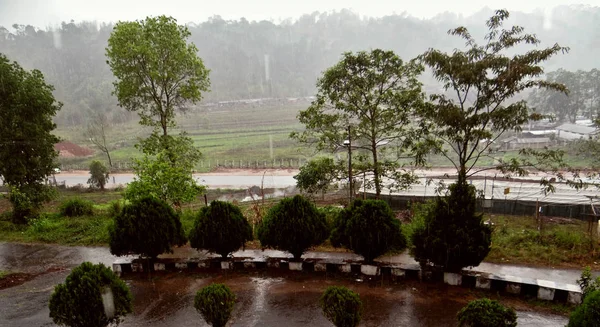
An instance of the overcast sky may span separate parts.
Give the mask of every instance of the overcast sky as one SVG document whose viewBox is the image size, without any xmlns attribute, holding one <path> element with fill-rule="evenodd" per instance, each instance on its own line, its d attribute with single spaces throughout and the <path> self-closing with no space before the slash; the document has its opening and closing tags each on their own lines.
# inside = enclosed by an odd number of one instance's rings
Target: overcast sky
<svg viewBox="0 0 600 327">
<path fill-rule="evenodd" d="M 501 1 L 481 0 L 419 0 L 415 1 L 399 0 L 238 0 L 109 0 L 0 0 L 0 25 L 9 26 L 15 23 L 33 25 L 41 28 L 72 20 L 78 21 L 85 20 L 110 21 L 142 19 L 149 15 L 153 16 L 162 14 L 171 15 L 183 23 L 204 21 L 210 16 L 219 15 L 226 19 L 237 19 L 244 17 L 249 20 L 260 20 L 264 19 L 278 21 L 288 18 L 297 18 L 303 14 L 318 11 L 328 11 L 348 8 L 361 15 L 378 17 L 395 13 L 400 14 L 404 12 L 419 18 L 428 18 L 447 11 L 468 15 L 476 12 L 487 6 L 493 9 L 503 8 L 528 12 L 536 10 L 548 10 L 558 5 L 584 4 L 594 6 L 600 6 L 600 0 L 505 0 Z"/>
</svg>

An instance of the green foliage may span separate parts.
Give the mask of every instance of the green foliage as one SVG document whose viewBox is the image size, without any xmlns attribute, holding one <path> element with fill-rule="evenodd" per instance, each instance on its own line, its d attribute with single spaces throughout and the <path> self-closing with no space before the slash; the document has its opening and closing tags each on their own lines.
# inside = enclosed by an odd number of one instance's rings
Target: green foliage
<svg viewBox="0 0 600 327">
<path fill-rule="evenodd" d="M 52 93 L 54 89 L 51 85 L 46 84 L 43 74 L 38 70 L 26 71 L 16 62 L 10 62 L 6 56 L 0 53 L 0 139 L 3 143 L 0 147 L 0 174 L 4 183 L 11 186 L 11 193 L 8 198 L 13 206 L 13 221 L 22 223 L 26 222 L 26 217 L 36 211 L 44 201 L 48 201 L 50 193 L 44 185 L 45 180 L 53 173 L 54 165 L 54 159 L 58 156 L 53 145 L 59 141 L 52 133 L 56 126 L 53 122 L 53 118 L 63 105 L 56 101 Z"/>
<path fill-rule="evenodd" d="M 124 201 L 122 200 L 113 200 L 108 203 L 108 207 L 107 214 L 109 217 L 113 218 L 119 215 L 122 211 L 124 205 Z"/>
<path fill-rule="evenodd" d="M 58 284 L 51 295 L 49 303 L 50 315 L 55 324 L 73 327 L 102 327 L 119 324 L 125 315 L 132 312 L 132 296 L 126 284 L 115 275 L 110 268 L 106 267 L 102 264 L 93 264 L 85 262 L 73 269 L 63 284 Z M 114 316 L 109 318 L 105 313 L 102 296 L 107 288 L 111 290 L 114 303 Z"/>
<path fill-rule="evenodd" d="M 517 318 L 516 313 L 513 308 L 508 308 L 496 301 L 484 298 L 469 302 L 467 305 L 460 310 L 457 316 L 459 322 L 459 326 L 472 327 L 517 327 Z"/>
<path fill-rule="evenodd" d="M 328 228 L 331 230 L 334 226 L 336 221 L 339 214 L 343 209 L 340 207 L 329 205 L 321 207 L 318 207 L 319 212 L 325 216 L 325 219 L 327 223 Z"/>
<path fill-rule="evenodd" d="M 540 42 L 534 34 L 524 34 L 524 29 L 518 25 L 504 30 L 503 23 L 510 17 L 506 10 L 498 10 L 486 23 L 489 31 L 484 38 L 484 44 L 480 46 L 465 27 L 459 27 L 449 31 L 449 34 L 458 36 L 466 42 L 466 51 L 456 50 L 449 54 L 432 48 L 419 57 L 432 71 L 435 78 L 444 84 L 445 93 L 430 95 L 431 105 L 425 107 L 421 114 L 422 118 L 433 123 L 434 134 L 449 146 L 439 149 L 456 168 L 460 182 L 475 172 L 472 169 L 482 157 L 487 156 L 493 141 L 507 131 L 520 131 L 522 125 L 531 119 L 540 117 L 532 114 L 526 101 L 507 101 L 520 93 L 534 87 L 565 91 L 564 85 L 538 79 L 545 73 L 541 64 L 558 54 L 569 50 L 556 44 L 548 48 L 530 50 L 524 53 L 515 50 L 528 46 L 537 46 Z M 512 171 L 522 175 L 527 172 L 522 168 L 527 164 L 515 162 L 501 162 L 497 168 L 504 172 Z M 448 154 L 449 149 L 455 153 Z"/>
<path fill-rule="evenodd" d="M 43 202 L 46 202 L 51 200 L 57 196 L 56 190 L 44 184 L 32 184 L 18 188 L 9 185 L 9 194 L 6 196 L 13 206 L 12 219 L 14 223 L 22 224 L 26 223 L 29 219 L 36 217 Z"/>
<path fill-rule="evenodd" d="M 173 209 L 166 203 L 154 197 L 146 197 L 132 202 L 124 207 L 120 215 L 116 216 L 114 220 L 114 224 L 109 231 L 110 237 L 110 252 L 114 255 L 120 256 L 132 254 L 138 254 L 145 257 L 155 258 L 160 254 L 167 252 L 172 252 L 172 247 L 178 245 L 183 245 L 186 241 L 179 218 Z"/>
<path fill-rule="evenodd" d="M 59 207 L 59 211 L 62 216 L 70 217 L 89 216 L 94 214 L 93 208 L 94 204 L 90 201 L 77 198 L 74 198 L 63 201 Z"/>
<path fill-rule="evenodd" d="M 324 215 L 318 210 L 314 204 L 300 195 L 297 195 L 292 198 L 285 198 L 275 205 L 271 207 L 257 228 L 257 235 L 263 247 L 269 247 L 290 252 L 294 257 L 294 259 L 299 260 L 304 252 L 309 248 L 320 244 L 327 239 L 329 230 Z"/>
<path fill-rule="evenodd" d="M 363 310 L 362 302 L 358 294 L 344 287 L 336 286 L 329 286 L 324 292 L 320 299 L 320 305 L 326 318 L 330 321 L 337 327 L 355 327 L 359 324 Z"/>
<path fill-rule="evenodd" d="M 413 230 L 412 240 L 413 246 L 411 252 L 417 261 L 424 267 L 432 264 L 438 267 L 443 267 L 445 271 L 460 271 L 463 267 L 476 266 L 486 257 L 490 250 L 492 229 L 483 223 L 481 214 L 476 213 L 476 207 L 475 188 L 465 183 L 456 183 L 449 186 L 449 195 L 444 197 L 438 197 L 435 206 L 429 207 L 426 211 L 424 224 L 417 227 Z"/>
<path fill-rule="evenodd" d="M 335 223 L 331 236 L 331 244 L 337 247 L 343 246 L 358 254 L 362 255 L 366 262 L 371 262 L 376 258 L 392 250 L 399 251 L 403 250 L 406 246 L 406 240 L 401 231 L 401 224 L 387 203 L 381 200 L 355 200 L 349 207 L 341 211 Z"/>
<path fill-rule="evenodd" d="M 144 21 L 120 22 L 116 24 L 108 40 L 106 51 L 107 61 L 117 80 L 114 84 L 116 96 L 121 107 L 139 114 L 141 124 L 162 129 L 163 135 L 167 135 L 167 128 L 175 126 L 175 110 L 184 110 L 187 103 L 196 103 L 202 99 L 202 92 L 207 91 L 209 86 L 208 72 L 202 61 L 197 54 L 198 50 L 194 44 L 186 42 L 191 34 L 186 26 L 178 24 L 173 17 L 160 16 L 158 17 L 147 17 Z"/>
<path fill-rule="evenodd" d="M 342 171 L 344 170 L 340 163 L 336 164 L 333 159 L 324 157 L 311 160 L 305 165 L 300 168 L 298 174 L 293 177 L 296 179 L 296 185 L 301 191 L 312 195 L 319 192 L 324 195 L 328 190 L 333 182 L 343 175 Z"/>
<path fill-rule="evenodd" d="M 581 277 L 577 281 L 582 291 L 582 301 L 591 293 L 596 291 L 600 291 L 600 276 L 594 279 L 591 273 L 591 269 L 588 265 L 582 272 Z"/>
<path fill-rule="evenodd" d="M 202 316 L 207 323 L 214 327 L 224 327 L 229 320 L 235 304 L 236 296 L 225 284 L 211 284 L 198 291 L 194 300 L 194 307 Z"/>
<path fill-rule="evenodd" d="M 166 136 L 162 137 L 155 134 L 143 142 L 142 146 L 146 154 L 142 160 L 135 160 L 134 170 L 137 176 L 133 181 L 128 184 L 124 197 L 129 200 L 135 200 L 150 196 L 154 196 L 177 207 L 184 203 L 191 202 L 204 191 L 204 187 L 197 184 L 192 174 L 193 168 L 200 155 L 190 139 L 184 135 L 176 137 Z M 160 150 L 165 148 L 169 150 Z"/>
<path fill-rule="evenodd" d="M 194 225 L 189 235 L 190 246 L 197 249 L 202 249 L 219 254 L 224 258 L 244 245 L 248 241 L 253 240 L 252 228 L 247 220 L 243 215 L 239 207 L 228 202 L 218 201 L 212 201 L 210 205 L 201 208 L 194 222 Z"/>
<path fill-rule="evenodd" d="M 91 162 L 89 169 L 90 169 L 90 177 L 87 182 L 91 188 L 98 188 L 104 190 L 105 186 L 109 179 L 109 169 L 103 164 L 99 161 L 95 160 Z"/>
<path fill-rule="evenodd" d="M 583 301 L 583 303 L 576 308 L 571 315 L 568 323 L 567 327 L 595 327 L 600 326 L 600 290 L 594 290 L 588 294 Z"/>
<path fill-rule="evenodd" d="M 414 158 L 413 164 L 424 164 L 424 155 L 428 149 L 420 142 L 421 134 L 427 130 L 415 124 L 414 113 L 423 103 L 423 96 L 418 76 L 423 70 L 423 66 L 413 61 L 405 63 L 392 51 L 376 49 L 369 52 L 344 53 L 342 60 L 334 66 L 325 71 L 317 83 L 318 93 L 310 107 L 298 114 L 298 119 L 305 127 L 304 131 L 290 134 L 300 142 L 316 145 L 317 150 L 335 150 L 344 146 L 344 140 L 352 140 L 352 148 L 364 150 L 370 157 L 363 161 L 363 170 L 372 173 L 375 191 L 378 196 L 384 184 L 384 177 L 391 178 L 394 182 L 390 186 L 406 187 L 414 181 L 413 174 L 406 170 L 401 170 L 397 162 L 397 156 Z M 386 149 L 394 148 L 396 158 L 388 158 L 385 154 Z"/>
</svg>

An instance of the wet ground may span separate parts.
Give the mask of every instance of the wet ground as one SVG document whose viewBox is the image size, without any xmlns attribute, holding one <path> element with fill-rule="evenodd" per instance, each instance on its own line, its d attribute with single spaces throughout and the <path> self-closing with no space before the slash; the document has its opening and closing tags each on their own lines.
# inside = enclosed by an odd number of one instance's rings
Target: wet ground
<svg viewBox="0 0 600 327">
<path fill-rule="evenodd" d="M 496 297 L 494 294 L 437 284 L 430 284 L 414 281 L 395 283 L 376 281 L 357 281 L 346 277 L 297 272 L 243 272 L 239 273 L 217 271 L 206 274 L 177 273 L 123 276 L 135 296 L 134 313 L 127 317 L 123 326 L 207 326 L 192 306 L 194 293 L 205 285 L 214 282 L 226 283 L 237 294 L 238 299 L 230 326 L 331 326 L 322 315 L 317 305 L 320 294 L 328 285 L 344 285 L 358 292 L 364 302 L 365 310 L 362 326 L 456 326 L 455 317 L 458 310 L 469 301 L 482 296 Z M 35 278 L 20 285 L 0 290 L 0 326 L 52 326 L 47 307 L 49 297 L 55 285 L 64 281 L 72 267 L 84 261 L 101 262 L 110 265 L 115 258 L 109 254 L 107 248 L 92 248 L 0 243 L 0 269 L 36 274 Z M 564 326 L 567 321 L 566 317 L 543 312 L 516 298 L 503 298 L 502 301 L 518 309 L 519 326 Z"/>
</svg>

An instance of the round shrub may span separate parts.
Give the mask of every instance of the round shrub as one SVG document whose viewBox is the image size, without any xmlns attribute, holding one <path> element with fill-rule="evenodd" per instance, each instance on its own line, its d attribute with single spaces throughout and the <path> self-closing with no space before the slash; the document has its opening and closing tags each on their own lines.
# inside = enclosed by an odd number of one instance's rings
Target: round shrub
<svg viewBox="0 0 600 327">
<path fill-rule="evenodd" d="M 457 316 L 459 322 L 459 326 L 472 327 L 517 327 L 517 317 L 515 311 L 511 308 L 506 307 L 496 301 L 484 298 L 469 302 L 467 305 L 460 310 Z"/>
<path fill-rule="evenodd" d="M 235 295 L 226 285 L 220 284 L 211 284 L 198 291 L 194 300 L 194 307 L 202 316 L 207 323 L 214 327 L 224 327 L 230 318 L 236 299 Z"/>
<path fill-rule="evenodd" d="M 176 246 L 185 244 L 186 240 L 183 234 L 181 223 L 176 213 L 169 205 L 162 201 L 153 197 L 146 197 L 124 206 L 119 215 L 114 218 L 114 223 L 109 232 L 110 238 L 110 252 L 114 255 L 120 256 L 124 255 L 135 254 L 145 257 L 155 258 L 160 254 L 167 252 L 172 252 L 172 246 Z"/>
<path fill-rule="evenodd" d="M 476 212 L 476 205 L 475 188 L 465 183 L 458 184 L 456 183 L 449 186 L 449 195 L 445 197 L 438 197 L 434 205 L 426 209 L 424 223 L 414 227 L 412 237 L 412 253 L 416 261 L 420 263 L 422 267 L 435 266 L 451 272 L 457 272 L 466 267 L 479 265 L 490 251 L 492 229 L 483 223 L 483 215 Z"/>
<path fill-rule="evenodd" d="M 122 317 L 132 312 L 132 296 L 127 286 L 108 268 L 101 264 L 93 264 L 89 262 L 84 262 L 73 270 L 67 277 L 64 284 L 58 284 L 51 295 L 49 303 L 50 315 L 55 324 L 76 327 L 102 327 L 110 325 L 117 325 L 122 321 Z M 114 309 L 110 318 L 106 316 L 102 296 L 109 289 L 112 294 Z"/>
<path fill-rule="evenodd" d="M 75 199 L 70 199 L 63 202 L 61 204 L 59 207 L 59 211 L 62 216 L 70 217 L 74 217 L 85 216 L 93 215 L 93 202 L 77 198 L 73 198 Z"/>
<path fill-rule="evenodd" d="M 300 195 L 297 195 L 292 198 L 287 198 L 283 199 L 269 210 L 257 228 L 257 235 L 263 247 L 269 247 L 290 252 L 294 257 L 294 259 L 299 260 L 303 253 L 309 248 L 320 244 L 326 240 L 328 236 L 328 228 L 324 215 L 318 211 L 315 205 Z"/>
<path fill-rule="evenodd" d="M 570 317 L 567 327 L 595 327 L 600 326 L 600 290 L 596 290 L 588 294 L 584 299 L 583 303 L 577 307 Z"/>
<path fill-rule="evenodd" d="M 213 201 L 209 206 L 201 208 L 196 217 L 192 228 L 189 235 L 190 246 L 197 249 L 204 249 L 219 254 L 224 258 L 241 247 L 248 241 L 253 240 L 252 229 L 249 223 L 237 206 L 228 202 L 218 201 Z"/>
<path fill-rule="evenodd" d="M 331 244 L 337 247 L 342 246 L 347 248 L 354 252 L 363 256 L 366 262 L 371 262 L 376 258 L 392 250 L 402 251 L 406 246 L 406 240 L 401 230 L 401 224 L 387 203 L 381 200 L 355 200 L 350 207 L 346 208 L 339 213 L 331 235 Z"/>
<path fill-rule="evenodd" d="M 362 311 L 362 303 L 358 294 L 344 287 L 330 286 L 324 292 L 320 299 L 320 305 L 323 311 L 324 316 L 337 327 L 357 327 L 361 319 Z"/>
</svg>

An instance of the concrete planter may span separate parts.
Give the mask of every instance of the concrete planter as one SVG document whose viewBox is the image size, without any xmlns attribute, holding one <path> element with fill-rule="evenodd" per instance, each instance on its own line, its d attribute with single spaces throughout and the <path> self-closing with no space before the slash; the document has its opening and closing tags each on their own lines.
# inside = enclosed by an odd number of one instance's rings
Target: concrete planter
<svg viewBox="0 0 600 327">
<path fill-rule="evenodd" d="M 394 280 L 398 278 L 407 278 L 416 279 L 420 277 L 424 280 L 444 282 L 449 285 L 492 290 L 522 296 L 536 296 L 539 300 L 565 302 L 576 305 L 581 303 L 581 291 L 578 285 L 557 283 L 549 281 L 505 275 L 498 275 L 469 271 L 457 273 L 422 271 L 418 265 L 403 264 L 399 265 L 371 265 L 356 263 L 348 263 L 341 261 L 325 261 L 313 260 L 298 262 L 291 262 L 286 259 L 276 258 L 264 260 L 254 260 L 222 261 L 211 259 L 196 261 L 175 262 L 171 259 L 158 260 L 150 267 L 157 271 L 174 271 L 193 270 L 197 268 L 208 269 L 237 270 L 250 269 L 281 269 L 293 271 L 300 271 L 304 270 L 318 272 L 336 271 L 346 274 L 360 274 L 366 276 L 386 276 Z M 141 273 L 149 267 L 143 265 L 147 262 L 126 258 L 115 261 L 112 266 L 113 272 L 119 276 L 129 273 Z"/>
<path fill-rule="evenodd" d="M 220 261 L 221 269 L 225 270 L 229 270 L 233 268 L 233 263 L 229 261 Z"/>
<path fill-rule="evenodd" d="M 342 264 L 338 267 L 340 272 L 345 273 L 351 273 L 352 269 L 352 268 L 350 264 Z"/>
<path fill-rule="evenodd" d="M 377 276 L 379 273 L 379 268 L 378 266 L 370 265 L 360 265 L 361 273 L 368 276 Z"/>
<path fill-rule="evenodd" d="M 327 270 L 327 264 L 325 263 L 315 263 L 314 267 L 314 271 L 317 272 L 326 272 Z"/>
<path fill-rule="evenodd" d="M 294 271 L 302 271 L 302 262 L 288 262 L 289 270 Z"/>
<path fill-rule="evenodd" d="M 444 272 L 444 277 L 443 275 L 444 283 L 446 284 L 454 286 L 460 286 L 462 283 L 462 275 L 455 273 Z"/>
<path fill-rule="evenodd" d="M 477 276 L 476 279 L 476 288 L 481 289 L 491 289 L 491 280 L 482 276 Z"/>
</svg>

